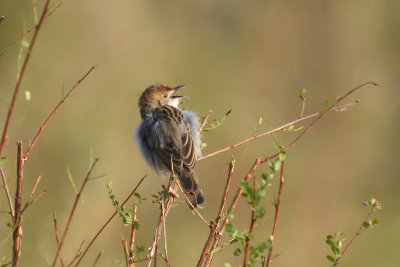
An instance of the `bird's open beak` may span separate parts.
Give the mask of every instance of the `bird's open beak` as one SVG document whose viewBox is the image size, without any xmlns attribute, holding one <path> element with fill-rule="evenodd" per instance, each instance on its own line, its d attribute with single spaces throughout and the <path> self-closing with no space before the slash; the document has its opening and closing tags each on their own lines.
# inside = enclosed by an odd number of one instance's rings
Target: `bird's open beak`
<svg viewBox="0 0 400 267">
<path fill-rule="evenodd" d="M 184 85 L 180 85 L 175 87 L 174 88 L 174 93 L 181 88 L 183 88 L 186 86 Z M 186 98 L 186 96 L 182 96 L 172 95 L 171 98 Z"/>
</svg>

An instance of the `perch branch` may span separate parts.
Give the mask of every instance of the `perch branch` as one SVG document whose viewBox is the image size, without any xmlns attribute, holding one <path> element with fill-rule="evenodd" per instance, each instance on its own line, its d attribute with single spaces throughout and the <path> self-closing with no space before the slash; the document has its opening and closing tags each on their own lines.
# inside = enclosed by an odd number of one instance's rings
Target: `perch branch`
<svg viewBox="0 0 400 267">
<path fill-rule="evenodd" d="M 129 254 L 129 267 L 134 267 L 134 244 L 135 240 L 136 226 L 138 222 L 137 217 L 137 206 L 135 205 L 133 205 L 133 215 L 134 215 L 133 219 L 133 223 L 131 227 L 130 245 Z"/>
</svg>

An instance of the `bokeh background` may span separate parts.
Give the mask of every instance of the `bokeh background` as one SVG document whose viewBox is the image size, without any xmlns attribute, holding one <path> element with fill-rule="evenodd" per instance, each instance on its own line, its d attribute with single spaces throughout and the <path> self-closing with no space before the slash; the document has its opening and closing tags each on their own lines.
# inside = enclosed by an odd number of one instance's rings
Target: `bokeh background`
<svg viewBox="0 0 400 267">
<path fill-rule="evenodd" d="M 219 119 L 231 108 L 232 113 L 218 129 L 204 134 L 207 145 L 205 154 L 252 136 L 260 116 L 263 120 L 261 132 L 299 117 L 301 109 L 298 90 L 303 87 L 308 90 L 305 115 L 324 109 L 324 100 L 332 100 L 359 84 L 368 81 L 378 81 L 379 87 L 366 86 L 347 100 L 361 99 L 360 104 L 345 112 L 334 112 L 326 117 L 304 138 L 290 150 L 286 164 L 286 179 L 278 228 L 273 266 L 330 266 L 325 256 L 331 251 L 325 243 L 325 235 L 341 231 L 350 239 L 368 212 L 360 203 L 374 196 L 384 204 L 384 209 L 376 214 L 380 221 L 378 227 L 361 235 L 342 262 L 342 266 L 399 266 L 398 242 L 400 235 L 399 122 L 400 2 L 395 0 L 331 1 L 140 1 L 68 0 L 43 25 L 26 72 L 11 125 L 4 154 L 7 158 L 5 169 L 11 190 L 15 189 L 16 141 L 21 140 L 27 146 L 46 117 L 60 99 L 63 91 L 67 90 L 93 65 L 98 66 L 65 104 L 44 132 L 25 167 L 24 196 L 28 196 L 38 172 L 44 175 L 38 191 L 47 190 L 45 196 L 34 204 L 24 215 L 21 266 L 48 266 L 56 251 L 52 214 L 53 210 L 57 213 L 59 228 L 63 229 L 74 198 L 74 192 L 67 175 L 67 166 L 79 187 L 87 171 L 92 151 L 100 160 L 94 175 L 105 174 L 104 178 L 91 181 L 86 188 L 63 249 L 64 259 L 69 262 L 83 240 L 89 240 L 114 210 L 107 194 L 106 183 L 111 179 L 117 199 L 123 200 L 143 175 L 150 174 L 138 191 L 148 199 L 139 209 L 138 215 L 142 228 L 138 231 L 136 244 L 149 247 L 159 210 L 151 201 L 151 195 L 161 190 L 162 182 L 144 163 L 133 140 L 133 133 L 140 121 L 137 100 L 142 90 L 157 81 L 171 86 L 185 84 L 182 93 L 189 96 L 183 106 L 202 115 L 212 108 L 212 118 Z M 276 152 L 272 138 L 267 137 L 198 163 L 196 171 L 208 202 L 202 213 L 209 220 L 214 219 L 226 177 L 228 163 L 232 154 L 238 159 L 232 187 L 232 194 L 256 158 Z M 172 266 L 195 266 L 209 230 L 197 216 L 193 216 L 182 200 L 170 213 L 167 222 L 169 256 Z M 23 1 L 1 0 L 0 15 L 7 17 L 0 25 L 0 50 L 4 49 L 35 23 L 35 12 L 40 15 L 44 0 Z M 91 266 L 100 250 L 105 250 L 97 266 L 115 266 L 116 259 L 123 261 L 121 238 L 129 236 L 120 219 L 114 219 L 89 252 L 82 266 Z M 20 55 L 24 56 L 27 50 L 18 43 L 0 58 L 0 96 L 9 103 L 15 86 Z M 273 216 L 273 200 L 277 195 L 277 178 L 263 202 L 268 215 L 256 225 L 256 241 L 266 240 L 270 234 Z M 0 217 L 0 256 L 11 257 L 9 215 L 3 212 Z M 233 223 L 240 231 L 248 228 L 250 211 L 242 198 Z M 234 246 L 215 256 L 214 266 L 222 266 L 227 262 L 240 267 L 243 258 L 231 256 Z M 296 133 L 283 132 L 276 135 L 285 145 L 294 138 Z M 7 109 L 6 104 L 0 103 L 0 122 L 3 127 Z M 8 210 L 4 192 L 0 193 L 0 211 Z M 257 171 L 257 176 L 269 170 L 264 166 Z M 32 93 L 30 101 L 25 100 L 24 91 Z"/>
</svg>

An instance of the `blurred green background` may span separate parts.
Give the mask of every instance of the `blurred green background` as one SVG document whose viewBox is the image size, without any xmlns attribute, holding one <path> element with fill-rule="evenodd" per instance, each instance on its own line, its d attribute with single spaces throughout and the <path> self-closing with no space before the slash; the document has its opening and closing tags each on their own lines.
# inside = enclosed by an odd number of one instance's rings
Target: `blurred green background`
<svg viewBox="0 0 400 267">
<path fill-rule="evenodd" d="M 27 147 L 41 124 L 60 99 L 63 89 L 67 90 L 93 65 L 98 66 L 65 104 L 46 129 L 25 166 L 24 196 L 28 196 L 38 172 L 44 175 L 38 191 L 47 190 L 47 194 L 33 205 L 24 215 L 21 266 L 47 266 L 53 259 L 56 249 L 51 211 L 56 210 L 60 229 L 64 226 L 74 199 L 74 192 L 67 175 L 68 168 L 79 187 L 87 171 L 91 152 L 100 159 L 94 175 L 106 174 L 104 178 L 91 181 L 86 188 L 63 249 L 63 257 L 68 263 L 83 240 L 88 242 L 113 211 L 105 183 L 111 179 L 117 199 L 123 200 L 143 175 L 150 174 L 138 191 L 148 199 L 139 209 L 138 215 L 142 228 L 138 231 L 136 243 L 148 248 L 159 213 L 150 196 L 161 189 L 162 182 L 144 163 L 133 140 L 133 133 L 140 121 L 137 105 L 138 96 L 150 83 L 161 82 L 172 86 L 186 84 L 182 93 L 191 97 L 183 105 L 203 116 L 209 109 L 213 110 L 212 118 L 221 119 L 229 108 L 234 110 L 221 127 L 205 134 L 206 154 L 252 136 L 260 116 L 264 119 L 260 132 L 298 118 L 302 106 L 297 94 L 300 88 L 308 88 L 306 114 L 323 110 L 325 100 L 332 100 L 359 84 L 368 81 L 378 81 L 379 87 L 366 86 L 347 100 L 361 99 L 360 104 L 345 112 L 334 112 L 326 117 L 287 154 L 286 179 L 276 240 L 274 266 L 330 266 L 325 256 L 331 251 L 325 243 L 326 234 L 342 231 L 349 240 L 368 212 L 360 203 L 374 196 L 384 204 L 384 209 L 376 214 L 380 221 L 379 226 L 360 236 L 342 262 L 341 266 L 398 266 L 400 227 L 399 132 L 400 2 L 395 0 L 331 1 L 185 1 L 71 0 L 66 2 L 43 24 L 24 78 L 3 155 L 7 157 L 6 172 L 12 193 L 15 189 L 16 141 L 22 140 Z M 276 152 L 271 136 L 198 163 L 196 171 L 208 203 L 202 212 L 208 220 L 214 219 L 226 177 L 228 163 L 232 154 L 238 159 L 230 198 L 256 157 L 269 155 Z M 170 212 L 167 223 L 169 257 L 172 266 L 195 266 L 209 230 L 197 216 L 193 216 L 180 198 L 181 203 Z M 35 23 L 34 5 L 39 16 L 44 0 L 25 1 L 0 0 L 0 15 L 7 17 L 0 25 L 0 51 L 8 46 Z M 97 266 L 118 266 L 111 262 L 118 258 L 123 261 L 121 237 L 127 237 L 129 229 L 123 226 L 120 219 L 115 219 L 96 242 L 81 266 L 91 266 L 100 249 L 105 250 Z M 0 96 L 9 103 L 15 86 L 21 47 L 19 43 L 0 58 Z M 256 226 L 257 241 L 266 240 L 270 235 L 274 210 L 272 202 L 277 195 L 277 178 L 263 203 L 267 211 L 266 217 Z M 0 256 L 11 256 L 9 216 L 3 212 L 0 217 Z M 250 211 L 242 198 L 233 224 L 240 230 L 248 228 Z M 231 256 L 234 246 L 216 255 L 213 266 L 222 266 L 225 261 L 240 267 L 243 258 Z M 285 145 L 297 134 L 283 132 L 276 135 Z M 2 128 L 6 116 L 7 105 L 0 103 L 0 122 Z M 5 194 L 1 191 L 0 210 L 8 210 Z M 257 170 L 257 176 L 269 170 L 266 165 Z M 25 101 L 24 91 L 31 91 L 31 101 Z"/>
</svg>

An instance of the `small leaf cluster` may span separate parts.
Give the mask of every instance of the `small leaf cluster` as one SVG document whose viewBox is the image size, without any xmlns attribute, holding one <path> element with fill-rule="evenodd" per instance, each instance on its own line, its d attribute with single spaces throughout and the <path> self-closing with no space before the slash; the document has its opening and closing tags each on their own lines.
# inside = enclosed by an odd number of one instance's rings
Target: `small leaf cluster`
<svg viewBox="0 0 400 267">
<path fill-rule="evenodd" d="M 375 211 L 377 209 L 382 209 L 383 207 L 381 203 L 375 199 L 373 198 L 372 198 L 368 201 L 363 201 L 363 205 L 369 208 L 369 212 L 371 213 Z M 375 219 L 363 221 L 363 228 L 366 229 L 372 229 L 375 225 L 379 223 L 379 221 L 376 217 Z"/>
<path fill-rule="evenodd" d="M 327 258 L 330 262 L 335 263 L 337 259 L 341 256 L 341 251 L 343 244 L 346 240 L 347 239 L 343 238 L 342 239 L 343 233 L 339 232 L 339 233 L 332 235 L 328 235 L 326 238 L 326 244 L 329 245 L 333 253 L 333 255 L 327 255 Z"/>
<path fill-rule="evenodd" d="M 111 199 L 112 203 L 112 204 L 120 217 L 122 217 L 124 226 L 129 226 L 134 225 L 135 229 L 139 229 L 140 225 L 137 221 L 133 221 L 134 213 L 132 210 L 126 210 L 121 206 L 113 193 L 112 186 L 112 182 L 108 181 L 107 185 L 109 198 Z M 142 204 L 145 199 L 141 197 L 142 196 L 138 193 L 134 193 L 135 198 L 136 197 L 137 201 L 136 205 Z"/>
<path fill-rule="evenodd" d="M 8 266 L 12 264 L 12 261 L 5 256 L 3 257 L 2 258 L 0 262 L 0 267 L 4 267 Z"/>
</svg>

